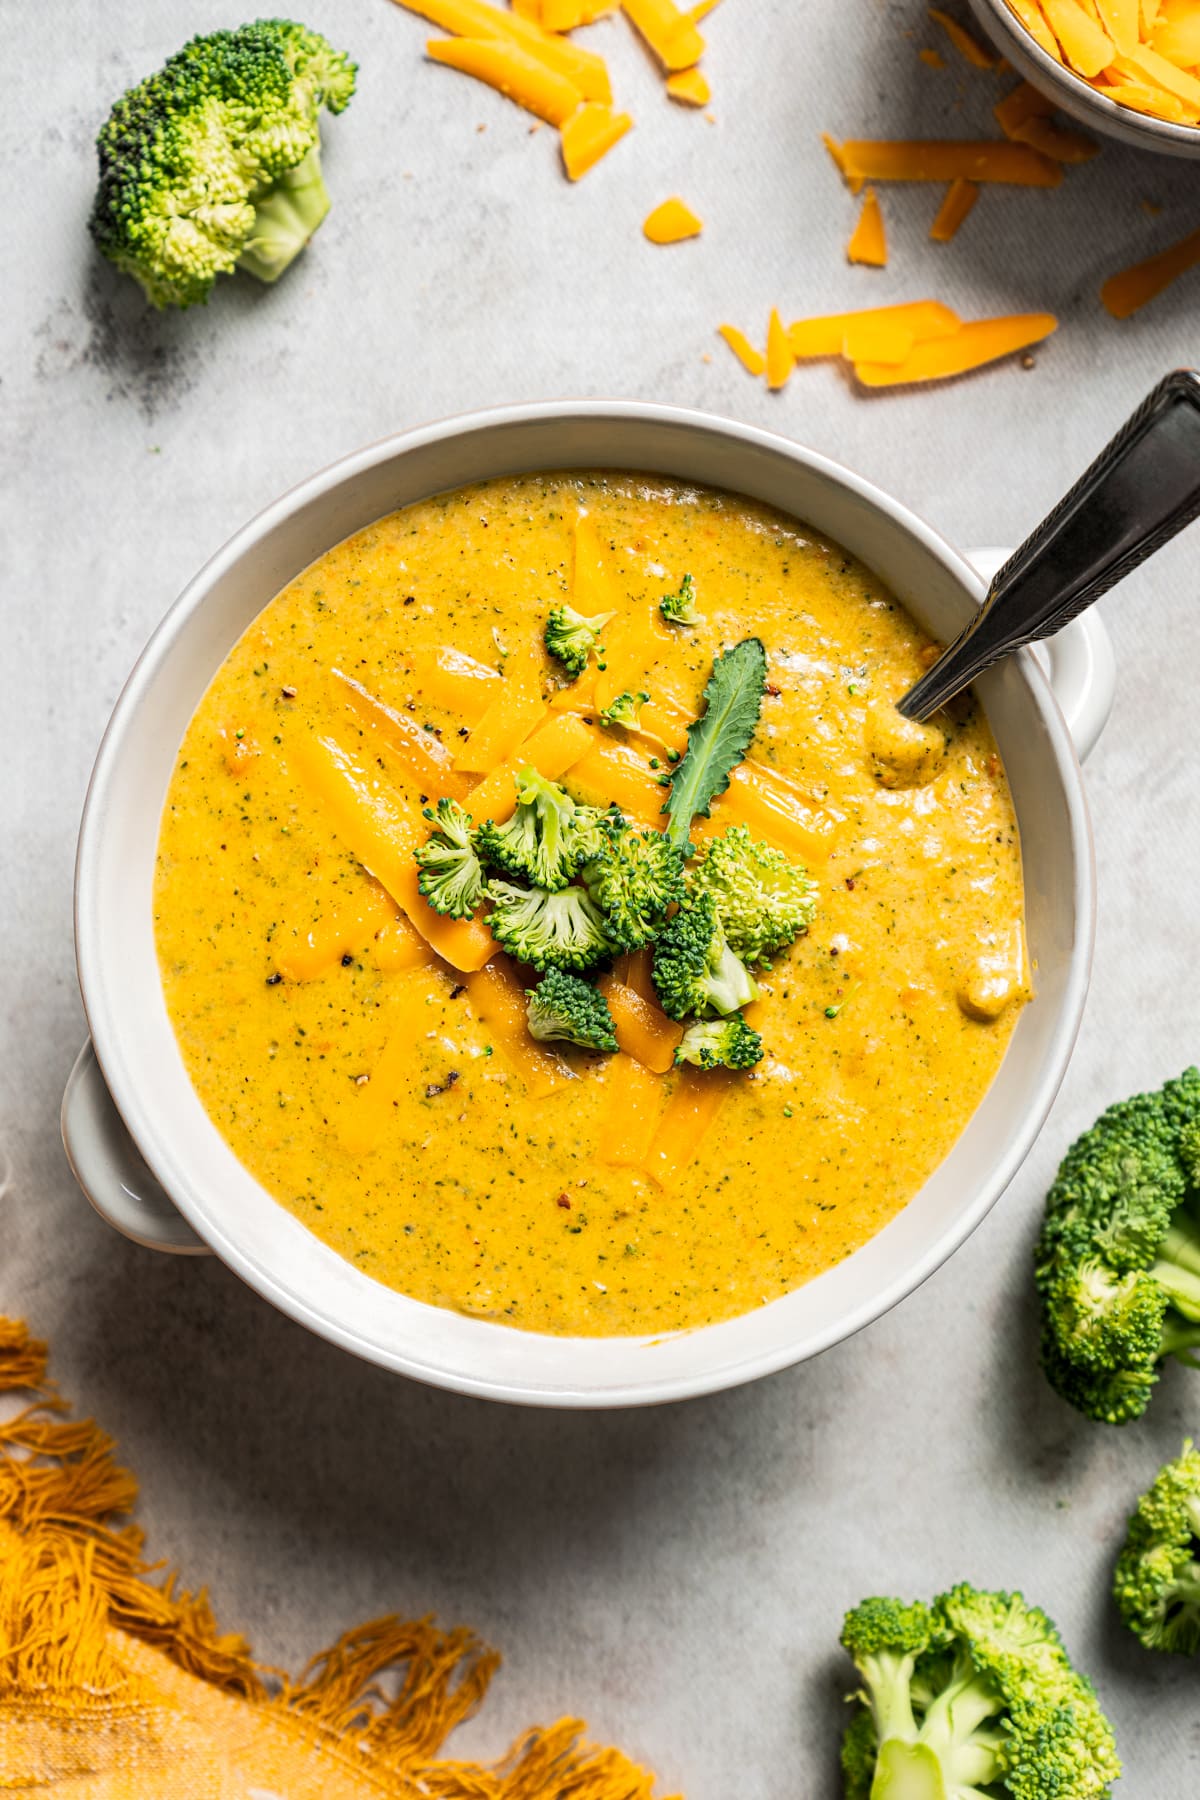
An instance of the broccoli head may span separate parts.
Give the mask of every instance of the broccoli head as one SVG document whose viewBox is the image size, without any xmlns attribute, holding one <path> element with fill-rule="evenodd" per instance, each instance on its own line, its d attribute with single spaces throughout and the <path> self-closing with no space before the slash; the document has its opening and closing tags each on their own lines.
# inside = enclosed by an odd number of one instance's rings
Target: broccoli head
<svg viewBox="0 0 1200 1800">
<path fill-rule="evenodd" d="M 574 876 L 591 839 L 576 824 L 577 806 L 565 790 L 527 765 L 516 776 L 517 807 L 511 817 L 501 825 L 486 820 L 478 834 L 479 851 L 486 861 L 509 876 L 528 878 L 534 885 L 556 891 L 566 886 Z M 590 826 L 590 817 L 586 814 L 583 822 Z"/>
<path fill-rule="evenodd" d="M 428 904 L 441 914 L 460 919 L 470 917 L 485 896 L 486 876 L 475 849 L 471 815 L 454 799 L 442 798 L 435 809 L 424 808 L 424 817 L 434 823 L 435 829 L 425 843 L 417 847 L 414 854 L 419 869 L 418 887 Z"/>
<path fill-rule="evenodd" d="M 744 1070 L 754 1066 L 762 1059 L 763 1051 L 761 1036 L 749 1026 L 739 1012 L 725 1018 L 697 1021 L 688 1027 L 675 1053 L 675 1064 L 690 1063 L 703 1068 L 723 1067 L 735 1070 Z"/>
<path fill-rule="evenodd" d="M 196 38 L 116 103 L 98 136 L 99 183 L 88 228 L 101 253 L 137 279 L 153 305 L 184 307 L 207 300 L 217 276 L 242 267 L 267 283 L 278 278 L 308 242 L 330 208 L 320 164 L 319 116 L 323 107 L 341 113 L 354 93 L 356 66 L 319 34 L 287 20 L 265 20 Z"/>
<path fill-rule="evenodd" d="M 552 967 L 542 978 L 534 989 L 526 990 L 528 1005 L 528 1026 L 531 1036 L 541 1041 L 565 1041 L 596 1051 L 615 1052 L 618 1048 L 614 1025 L 607 1001 L 597 989 L 577 976 Z"/>
<path fill-rule="evenodd" d="M 633 729 L 637 728 L 641 707 L 649 702 L 651 696 L 645 691 L 634 692 L 625 691 L 615 697 L 600 713 L 601 722 L 610 727 L 618 726 Z"/>
<path fill-rule="evenodd" d="M 679 1020 L 689 1015 L 706 1016 L 731 1014 L 758 997 L 759 990 L 750 972 L 729 947 L 712 894 L 690 895 L 666 924 L 654 947 L 653 979 L 662 1007 L 671 1018 Z"/>
<path fill-rule="evenodd" d="M 1186 1360 L 1200 1341 L 1200 1195 L 1194 1151 L 1200 1120 L 1200 1071 L 1193 1068 L 1156 1090 L 1113 1105 L 1070 1147 L 1049 1193 L 1036 1255 L 1036 1281 L 1042 1305 L 1042 1361 L 1048 1380 L 1064 1398 L 1094 1420 L 1118 1424 L 1139 1417 L 1147 1407 L 1162 1361 L 1170 1355 Z"/>
<path fill-rule="evenodd" d="M 668 907 L 684 899 L 683 852 L 662 834 L 651 831 L 641 834 L 604 815 L 589 858 L 582 867 L 582 878 L 590 894 L 605 914 L 608 934 L 620 951 L 634 951 L 652 940 L 661 929 Z"/>
<path fill-rule="evenodd" d="M 693 627 L 701 621 L 696 608 L 693 576 L 684 574 L 679 591 L 663 597 L 659 603 L 661 616 L 667 623 Z"/>
<path fill-rule="evenodd" d="M 1120 1771 L 1113 1735 L 1089 1681 L 1073 1667 L 1052 1621 L 1018 1594 L 982 1591 L 963 1583 L 927 1606 L 883 1598 L 868 1599 L 846 1616 L 841 1641 L 856 1664 L 863 1685 L 856 1697 L 862 1706 L 844 1735 L 842 1762 L 847 1800 L 1002 1800 L 1103 1800 Z"/>
<path fill-rule="evenodd" d="M 1121 1618 L 1146 1648 L 1189 1655 L 1200 1653 L 1200 1453 L 1186 1440 L 1179 1457 L 1163 1466 L 1131 1516 L 1125 1543 L 1116 1565 L 1113 1592 Z"/>
<path fill-rule="evenodd" d="M 545 629 L 544 638 L 547 651 L 561 662 L 574 679 L 582 674 L 604 628 L 616 614 L 610 612 L 589 617 L 564 604 L 551 609 Z"/>
<path fill-rule="evenodd" d="M 809 928 L 815 911 L 817 887 L 801 866 L 791 863 L 782 852 L 753 838 L 746 826 L 734 825 L 708 843 L 704 858 L 693 871 L 694 889 L 714 896 L 728 941 L 734 952 L 751 966 L 770 967 L 770 956 L 785 948 Z"/>
<path fill-rule="evenodd" d="M 583 973 L 611 957 L 614 947 L 606 932 L 604 917 L 581 887 L 569 887 L 555 893 L 539 887 L 527 889 L 493 879 L 486 890 L 494 906 L 487 921 L 494 938 L 509 955 L 541 972 L 553 968 Z"/>
</svg>

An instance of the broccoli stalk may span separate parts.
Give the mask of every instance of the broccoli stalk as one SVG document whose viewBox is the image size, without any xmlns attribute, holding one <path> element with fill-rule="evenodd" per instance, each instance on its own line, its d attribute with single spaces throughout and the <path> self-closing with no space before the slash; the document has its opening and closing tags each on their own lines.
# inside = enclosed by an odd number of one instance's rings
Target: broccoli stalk
<svg viewBox="0 0 1200 1800">
<path fill-rule="evenodd" d="M 725 1067 L 734 1070 L 743 1070 L 754 1066 L 762 1059 L 763 1051 L 761 1036 L 749 1026 L 739 1012 L 726 1018 L 698 1021 L 689 1026 L 675 1052 L 675 1064 L 690 1063 L 703 1068 Z"/>
<path fill-rule="evenodd" d="M 585 812 L 581 823 L 589 828 L 586 833 L 576 827 L 576 815 L 580 810 L 564 789 L 526 765 L 516 776 L 517 809 L 502 825 L 489 820 L 480 827 L 477 844 L 484 859 L 507 875 L 526 878 L 536 885 L 554 891 L 565 887 L 575 874 L 590 842 L 591 815 Z"/>
<path fill-rule="evenodd" d="M 1018 1594 L 986 1592 L 962 1584 L 927 1606 L 882 1598 L 868 1599 L 846 1616 L 841 1641 L 854 1660 L 863 1684 L 857 1697 L 864 1707 L 846 1731 L 842 1759 L 848 1800 L 983 1800 L 983 1795 L 1006 1793 L 1024 1800 L 1102 1800 L 1120 1772 L 1112 1732 L 1087 1679 L 1073 1668 L 1052 1621 Z"/>
<path fill-rule="evenodd" d="M 1120 1425 L 1144 1413 L 1165 1357 L 1190 1361 L 1189 1352 L 1200 1346 L 1200 1197 L 1194 1148 L 1200 1116 L 1200 1071 L 1192 1068 L 1162 1088 L 1113 1105 L 1068 1151 L 1049 1194 L 1036 1256 L 1036 1279 L 1042 1305 L 1044 1370 L 1064 1399 L 1093 1419 Z"/>
<path fill-rule="evenodd" d="M 696 891 L 710 893 L 715 900 L 729 945 L 748 965 L 770 967 L 770 957 L 786 947 L 809 928 L 816 908 L 817 887 L 800 865 L 792 864 L 782 852 L 753 838 L 746 826 L 734 825 L 709 843 L 703 860 L 695 868 L 692 882 Z"/>
<path fill-rule="evenodd" d="M 1200 1453 L 1186 1440 L 1178 1458 L 1165 1464 L 1135 1508 L 1115 1570 L 1113 1591 L 1120 1617 L 1147 1649 L 1189 1655 L 1200 1653 Z"/>
<path fill-rule="evenodd" d="M 553 968 L 582 973 L 611 957 L 614 947 L 608 936 L 603 915 L 581 887 L 569 887 L 555 893 L 539 887 L 526 889 L 493 879 L 486 891 L 494 906 L 487 920 L 493 936 L 508 954 L 541 972 Z"/>
<path fill-rule="evenodd" d="M 612 1053 L 618 1049 L 613 1019 L 606 999 L 593 986 L 576 976 L 557 969 L 550 969 L 533 989 L 526 990 L 529 1032 L 538 1041 L 566 1041 L 588 1049 Z"/>
<path fill-rule="evenodd" d="M 687 1016 L 729 1015 L 757 998 L 759 990 L 750 972 L 728 946 L 713 896 L 709 894 L 691 895 L 671 918 L 654 946 L 653 980 L 663 1009 L 671 1018 L 679 1020 Z"/>
<path fill-rule="evenodd" d="M 562 663 L 573 679 L 583 674 L 590 655 L 597 647 L 600 635 L 616 613 L 610 612 L 589 617 L 566 605 L 560 605 L 550 610 L 543 638 L 547 651 Z"/>
<path fill-rule="evenodd" d="M 276 281 L 303 248 L 330 208 L 320 164 L 319 116 L 323 108 L 341 113 L 354 93 L 356 66 L 319 34 L 287 20 L 265 20 L 193 39 L 157 72 L 126 92 L 114 106 L 98 137 L 99 181 L 89 225 L 96 246 L 119 268 L 135 277 L 153 305 L 185 307 L 208 299 L 217 276 L 243 267 L 263 281 Z"/>
<path fill-rule="evenodd" d="M 427 902 L 438 913 L 457 919 L 469 918 L 485 896 L 486 877 L 475 848 L 471 815 L 454 799 L 442 798 L 435 809 L 424 808 L 424 817 L 437 826 L 426 842 L 415 849 L 414 856 L 419 869 L 418 887 Z"/>
</svg>

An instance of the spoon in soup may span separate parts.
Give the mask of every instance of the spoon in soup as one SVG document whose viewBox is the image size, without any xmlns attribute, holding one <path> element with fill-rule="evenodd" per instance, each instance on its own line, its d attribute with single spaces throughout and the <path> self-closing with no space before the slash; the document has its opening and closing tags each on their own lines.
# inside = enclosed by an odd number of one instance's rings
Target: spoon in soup
<svg viewBox="0 0 1200 1800">
<path fill-rule="evenodd" d="M 901 715 L 923 722 L 992 665 L 1021 646 L 1048 637 L 1068 623 L 1200 515 L 1200 372 L 1181 368 L 1163 379 L 1071 490 L 996 574 L 982 607 L 966 628 L 897 704 Z"/>
</svg>

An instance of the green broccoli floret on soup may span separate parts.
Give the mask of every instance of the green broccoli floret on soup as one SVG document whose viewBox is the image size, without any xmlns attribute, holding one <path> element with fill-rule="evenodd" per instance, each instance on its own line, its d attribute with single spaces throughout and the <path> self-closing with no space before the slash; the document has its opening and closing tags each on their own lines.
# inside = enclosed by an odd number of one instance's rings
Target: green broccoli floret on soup
<svg viewBox="0 0 1200 1800">
<path fill-rule="evenodd" d="M 429 838 L 413 852 L 419 869 L 418 884 L 420 892 L 435 911 L 458 920 L 471 916 L 484 897 L 486 875 L 476 851 L 471 815 L 454 799 L 442 798 L 435 809 L 426 808 L 423 815 L 436 826 Z"/>
<path fill-rule="evenodd" d="M 685 897 L 683 852 L 660 833 L 651 831 L 643 834 L 621 825 L 612 824 L 599 832 L 591 857 L 583 864 L 582 878 L 591 896 L 604 912 L 608 934 L 619 949 L 632 952 L 651 941 L 662 928 L 668 908 Z"/>
<path fill-rule="evenodd" d="M 748 969 L 728 946 L 714 900 L 709 893 L 689 896 L 666 924 L 654 947 L 653 980 L 663 1009 L 673 1020 L 694 1016 L 729 1015 L 758 997 L 758 987 Z"/>
<path fill-rule="evenodd" d="M 692 870 L 692 882 L 696 891 L 713 895 L 728 942 L 737 955 L 751 965 L 770 966 L 770 958 L 808 930 L 816 909 L 817 888 L 804 869 L 773 847 L 754 839 L 746 827 L 736 824 L 708 843 L 704 857 Z"/>
<path fill-rule="evenodd" d="M 582 674 L 592 652 L 596 649 L 602 632 L 615 615 L 611 612 L 587 617 L 566 604 L 551 608 L 545 629 L 544 640 L 547 651 L 561 662 L 573 679 Z"/>
<path fill-rule="evenodd" d="M 762 1058 L 763 1048 L 760 1035 L 750 1027 L 739 1012 L 725 1018 L 696 1021 L 687 1028 L 675 1054 L 676 1064 L 689 1063 L 702 1068 L 723 1068 L 742 1070 L 755 1066 Z"/>
<path fill-rule="evenodd" d="M 594 986 L 575 975 L 552 967 L 533 989 L 527 990 L 529 1032 L 538 1041 L 563 1041 L 596 1051 L 615 1052 L 618 1047 L 613 1020 L 607 1002 Z"/>
<path fill-rule="evenodd" d="M 604 916 L 581 887 L 569 887 L 556 892 L 537 887 L 525 889 L 496 879 L 488 884 L 487 895 L 494 905 L 487 922 L 495 939 L 509 955 L 541 972 L 553 968 L 582 973 L 609 959 L 615 949 L 606 932 Z"/>
</svg>

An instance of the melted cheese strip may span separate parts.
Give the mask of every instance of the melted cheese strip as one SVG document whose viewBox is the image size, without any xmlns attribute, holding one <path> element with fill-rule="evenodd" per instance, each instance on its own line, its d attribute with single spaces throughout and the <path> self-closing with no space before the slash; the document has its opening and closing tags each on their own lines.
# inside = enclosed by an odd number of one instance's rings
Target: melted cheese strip
<svg viewBox="0 0 1200 1800">
<path fill-rule="evenodd" d="M 643 1167 L 662 1186 L 673 1187 L 686 1171 L 697 1152 L 706 1133 L 710 1130 L 738 1079 L 727 1071 L 685 1067 L 680 1074 L 679 1083 L 653 1138 Z"/>
<path fill-rule="evenodd" d="M 847 259 L 852 263 L 878 267 L 886 266 L 888 259 L 885 226 L 877 194 L 873 187 L 868 187 L 858 221 L 847 246 Z"/>
<path fill-rule="evenodd" d="M 542 695 L 540 670 L 526 654 L 513 658 L 515 666 L 501 684 L 501 690 L 458 751 L 454 761 L 455 769 L 469 773 L 487 774 L 510 757 L 543 719 L 548 709 Z"/>
<path fill-rule="evenodd" d="M 428 796 L 462 799 L 467 791 L 467 783 L 455 771 L 454 759 L 438 737 L 422 728 L 413 717 L 398 712 L 339 669 L 329 671 L 333 685 L 360 728 L 368 734 L 374 755 L 382 753 L 387 764 L 397 763 L 402 787 L 412 785 Z"/>
<path fill-rule="evenodd" d="M 665 1073 L 673 1067 L 675 1051 L 683 1036 L 683 1027 L 667 1017 L 656 1002 L 647 1000 L 644 995 L 611 975 L 605 975 L 597 982 L 598 989 L 608 1002 L 620 1050 L 656 1073 Z"/>
<path fill-rule="evenodd" d="M 323 916 L 317 919 L 303 937 L 294 933 L 289 941 L 286 931 L 278 932 L 272 942 L 278 971 L 288 980 L 311 980 L 331 969 L 347 955 L 363 950 L 388 926 L 398 923 L 395 903 L 376 884 L 370 883 L 365 893 L 335 902 Z M 420 960 L 429 960 L 423 948 Z"/>
<path fill-rule="evenodd" d="M 466 804 L 476 826 L 486 820 L 502 824 L 516 810 L 516 780 L 522 767 L 531 766 L 549 780 L 558 781 L 568 770 L 601 741 L 601 734 L 573 714 L 564 713 L 546 722 L 521 745 L 519 753 L 499 764 L 470 793 Z"/>
<path fill-rule="evenodd" d="M 576 1078 L 562 1059 L 539 1044 L 529 1034 L 525 991 L 506 958 L 468 974 L 465 983 L 468 1003 L 473 1014 L 492 1036 L 495 1046 L 511 1069 L 522 1079 L 531 1098 L 544 1099 Z"/>
<path fill-rule="evenodd" d="M 621 1054 L 609 1060 L 605 1077 L 607 1097 L 599 1140 L 598 1160 L 607 1166 L 622 1168 L 644 1168 L 663 1113 L 665 1094 L 663 1081 L 630 1055 Z"/>
<path fill-rule="evenodd" d="M 565 76 L 550 68 L 536 56 L 515 45 L 496 40 L 474 39 L 430 40 L 425 49 L 431 60 L 477 78 L 548 123 L 561 127 L 580 107 L 583 98 L 579 89 Z"/>
</svg>

